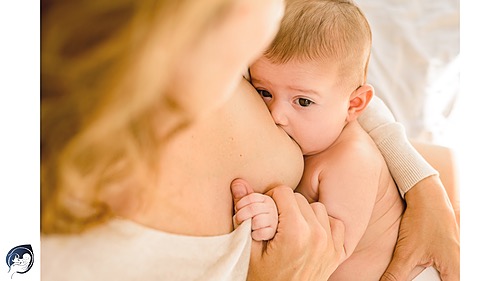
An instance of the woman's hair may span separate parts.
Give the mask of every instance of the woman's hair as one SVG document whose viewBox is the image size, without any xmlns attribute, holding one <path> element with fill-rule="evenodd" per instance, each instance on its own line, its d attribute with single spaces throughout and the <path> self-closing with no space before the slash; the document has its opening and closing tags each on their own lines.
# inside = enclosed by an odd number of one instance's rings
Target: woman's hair
<svg viewBox="0 0 500 281">
<path fill-rule="evenodd" d="M 264 55 L 275 63 L 285 63 L 291 60 L 305 61 L 318 60 L 328 60 L 334 63 L 348 75 L 354 75 L 357 83 L 363 84 L 366 80 L 367 69 L 370 53 L 372 37 L 369 24 L 363 13 L 352 1 L 346 0 L 287 0 L 285 13 L 278 34 Z"/>
<path fill-rule="evenodd" d="M 161 142 L 183 127 L 190 120 L 177 103 L 174 94 L 169 91 L 170 77 L 183 51 L 194 42 L 228 4 L 229 0 L 167 0 L 163 1 L 147 0 L 113 0 L 99 1 L 77 0 L 41 0 L 41 229 L 42 233 L 65 232 L 77 232 L 104 221 L 112 215 L 109 207 L 99 197 L 106 187 L 117 183 L 134 181 L 146 185 L 154 182 L 157 149 Z M 155 116 L 160 112 L 167 113 L 167 119 L 161 121 L 169 126 L 166 135 L 161 135 L 153 128 Z"/>
</svg>

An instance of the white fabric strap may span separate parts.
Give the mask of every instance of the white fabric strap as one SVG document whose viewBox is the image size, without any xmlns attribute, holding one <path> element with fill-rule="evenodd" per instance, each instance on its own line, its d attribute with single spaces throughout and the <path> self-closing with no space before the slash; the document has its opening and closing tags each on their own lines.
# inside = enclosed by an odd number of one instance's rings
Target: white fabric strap
<svg viewBox="0 0 500 281">
<path fill-rule="evenodd" d="M 358 119 L 359 123 L 369 134 L 377 145 L 386 160 L 389 169 L 398 187 L 402 197 L 417 183 L 423 179 L 432 175 L 437 175 L 438 173 L 416 150 L 409 141 L 406 135 L 403 125 L 395 121 L 394 117 L 391 112 L 383 102 L 378 97 L 374 97 L 363 114 Z"/>
</svg>

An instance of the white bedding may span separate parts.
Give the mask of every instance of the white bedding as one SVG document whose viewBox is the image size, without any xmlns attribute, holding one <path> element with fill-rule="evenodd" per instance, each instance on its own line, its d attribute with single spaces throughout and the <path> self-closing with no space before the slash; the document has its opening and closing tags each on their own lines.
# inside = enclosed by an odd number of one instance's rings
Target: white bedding
<svg viewBox="0 0 500 281">
<path fill-rule="evenodd" d="M 460 14 L 458 0 L 421 0 L 417 1 L 395 0 L 356 0 L 368 19 L 372 28 L 373 38 L 372 54 L 369 69 L 368 80 L 375 88 L 376 93 L 389 107 L 394 114 L 397 120 L 403 123 L 410 138 L 426 141 L 439 142 L 445 130 L 459 92 L 459 30 Z"/>
</svg>

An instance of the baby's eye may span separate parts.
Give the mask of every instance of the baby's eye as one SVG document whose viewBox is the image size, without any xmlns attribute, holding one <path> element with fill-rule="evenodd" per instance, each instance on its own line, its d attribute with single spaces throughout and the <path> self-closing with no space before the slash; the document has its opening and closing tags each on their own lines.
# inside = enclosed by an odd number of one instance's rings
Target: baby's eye
<svg viewBox="0 0 500 281">
<path fill-rule="evenodd" d="M 302 107 L 307 107 L 309 106 L 314 102 L 310 100 L 305 98 L 298 98 L 296 101 L 296 103 Z"/>
<path fill-rule="evenodd" d="M 268 91 L 260 89 L 257 89 L 257 92 L 264 98 L 271 98 L 272 96 Z"/>
</svg>

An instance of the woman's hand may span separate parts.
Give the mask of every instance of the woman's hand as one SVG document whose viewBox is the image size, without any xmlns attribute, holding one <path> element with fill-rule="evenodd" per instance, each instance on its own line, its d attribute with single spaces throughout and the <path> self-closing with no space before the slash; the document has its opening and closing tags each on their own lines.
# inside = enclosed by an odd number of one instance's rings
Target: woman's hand
<svg viewBox="0 0 500 281">
<path fill-rule="evenodd" d="M 273 239 L 268 241 L 253 241 L 250 263 L 250 267 L 247 279 L 252 280 L 327 280 L 339 264 L 345 232 L 343 223 L 328 217 L 325 207 L 320 203 L 309 204 L 301 194 L 295 193 L 291 188 L 284 186 L 278 186 L 267 193 L 276 203 L 278 210 L 278 225 L 277 232 Z M 246 195 L 254 191 L 245 181 L 239 179 L 230 184 L 235 204 Z"/>
<path fill-rule="evenodd" d="M 406 193 L 405 199 L 407 203 L 407 208 L 403 216 L 400 227 L 398 240 L 392 261 L 381 279 L 383 281 L 407 280 L 411 270 L 418 265 L 433 266 L 438 270 L 443 281 L 460 280 L 460 244 L 459 229 L 451 203 L 438 177 L 432 176 L 421 181 Z"/>
</svg>

